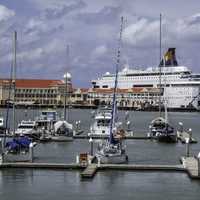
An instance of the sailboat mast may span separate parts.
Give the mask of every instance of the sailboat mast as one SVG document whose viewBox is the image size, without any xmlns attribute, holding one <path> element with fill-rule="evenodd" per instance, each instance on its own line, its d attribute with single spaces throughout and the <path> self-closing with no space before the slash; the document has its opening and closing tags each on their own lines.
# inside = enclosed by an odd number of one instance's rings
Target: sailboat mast
<svg viewBox="0 0 200 200">
<path fill-rule="evenodd" d="M 168 124 L 168 118 L 167 105 L 166 96 L 164 91 L 164 102 L 165 116 L 165 120 Z M 165 70 L 164 71 L 164 90 L 166 87 L 166 79 Z M 164 55 L 163 58 L 163 68 L 165 69 L 166 65 Z"/>
<path fill-rule="evenodd" d="M 113 129 L 115 125 L 116 115 L 116 95 L 118 83 L 118 74 L 120 62 L 121 49 L 122 37 L 123 25 L 124 21 L 123 16 L 121 17 L 120 34 L 118 44 L 117 56 L 116 65 L 115 79 L 113 95 L 112 108 L 112 113 L 110 129 L 110 143 L 113 143 Z"/>
<path fill-rule="evenodd" d="M 162 52 L 162 28 L 161 30 L 162 26 L 161 28 L 162 24 L 162 14 L 160 14 L 160 30 L 159 34 L 160 38 L 160 49 L 159 47 L 160 51 L 159 62 L 160 63 L 159 68 L 159 115 L 161 118 L 161 66 Z M 164 63 L 164 60 L 163 61 Z"/>
<path fill-rule="evenodd" d="M 67 107 L 66 120 L 69 121 L 69 83 L 71 82 L 68 82 L 68 77 L 67 80 L 67 85 L 66 89 L 67 103 Z M 67 52 L 66 51 L 67 55 L 67 66 L 69 72 L 69 65 L 70 61 L 69 63 L 70 52 L 70 48 L 68 43 L 67 46 L 66 50 Z"/>
<path fill-rule="evenodd" d="M 18 32 L 14 31 L 13 36 L 13 41 L 14 39 L 13 44 L 14 42 L 13 51 L 13 68 L 12 73 L 13 71 L 12 77 L 13 93 L 13 135 L 15 135 L 15 117 L 16 119 L 15 110 L 15 101 L 16 85 L 16 64 L 17 60 L 16 62 L 17 56 L 16 56 L 17 40 L 17 33 Z"/>
</svg>

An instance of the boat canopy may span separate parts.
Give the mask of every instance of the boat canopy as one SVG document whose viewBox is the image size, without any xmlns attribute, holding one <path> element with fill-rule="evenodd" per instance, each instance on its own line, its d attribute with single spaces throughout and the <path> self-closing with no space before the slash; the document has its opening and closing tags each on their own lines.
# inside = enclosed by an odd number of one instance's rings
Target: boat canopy
<svg viewBox="0 0 200 200">
<path fill-rule="evenodd" d="M 10 150 L 15 150 L 24 149 L 28 149 L 31 142 L 31 139 L 25 136 L 20 136 L 19 138 L 15 138 L 12 140 L 6 143 L 6 148 L 8 148 Z"/>
</svg>

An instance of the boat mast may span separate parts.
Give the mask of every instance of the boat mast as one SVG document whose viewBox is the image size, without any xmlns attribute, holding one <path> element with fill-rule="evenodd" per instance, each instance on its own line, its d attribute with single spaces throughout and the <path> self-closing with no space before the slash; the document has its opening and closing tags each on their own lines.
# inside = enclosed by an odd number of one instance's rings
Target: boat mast
<svg viewBox="0 0 200 200">
<path fill-rule="evenodd" d="M 167 124 L 168 122 L 168 118 L 167 105 L 166 96 L 164 91 L 164 102 L 165 116 L 165 120 Z M 164 72 L 164 90 L 166 87 L 166 80 L 165 69 Z M 163 55 L 163 66 L 164 70 L 166 66 L 165 60 L 165 58 Z"/>
<path fill-rule="evenodd" d="M 160 41 L 159 47 L 160 45 L 159 50 L 160 48 L 159 63 L 160 63 L 159 66 L 159 115 L 161 118 L 161 65 L 162 59 L 161 61 L 162 57 L 162 28 L 161 30 L 162 26 L 161 28 L 162 24 L 162 14 L 160 14 L 160 30 L 159 35 L 160 39 L 159 43 Z M 164 63 L 164 60 L 163 61 Z"/>
<path fill-rule="evenodd" d="M 69 121 L 69 89 L 70 79 L 68 83 L 68 77 L 67 79 L 67 85 L 66 89 L 67 103 L 67 108 L 66 119 L 68 123 Z M 66 48 L 67 53 L 66 51 L 67 55 L 67 67 L 69 71 L 69 64 L 70 50 L 69 44 L 67 44 L 67 50 Z"/>
<path fill-rule="evenodd" d="M 15 137 L 15 117 L 16 119 L 15 110 L 15 101 L 16 85 L 16 54 L 17 38 L 17 33 L 18 32 L 14 31 L 13 36 L 13 41 L 14 39 L 13 44 L 14 42 L 13 51 L 13 64 L 12 68 L 13 67 L 12 74 L 12 78 L 13 94 L 13 134 Z"/>
<path fill-rule="evenodd" d="M 110 128 L 110 132 L 109 143 L 112 144 L 114 143 L 113 132 L 113 128 L 115 127 L 116 115 L 116 95 L 118 83 L 118 74 L 120 62 L 121 49 L 122 37 L 123 25 L 124 21 L 123 16 L 121 17 L 120 34 L 118 44 L 117 56 L 116 63 L 116 68 L 115 79 L 113 95 L 112 106 L 112 111 L 111 115 L 112 113 Z"/>
</svg>

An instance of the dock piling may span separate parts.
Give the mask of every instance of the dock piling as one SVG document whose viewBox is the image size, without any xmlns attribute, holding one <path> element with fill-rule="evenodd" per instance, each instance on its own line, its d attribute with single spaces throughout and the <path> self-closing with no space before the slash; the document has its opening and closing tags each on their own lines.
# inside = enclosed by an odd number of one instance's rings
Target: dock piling
<svg viewBox="0 0 200 200">
<path fill-rule="evenodd" d="M 30 162 L 33 162 L 34 153 L 33 150 L 33 145 L 34 147 L 33 143 L 30 143 L 29 147 L 30 157 Z"/>
<path fill-rule="evenodd" d="M 189 157 L 190 151 L 189 153 L 189 148 L 190 138 L 187 138 L 185 139 L 186 143 L 186 157 Z"/>
<path fill-rule="evenodd" d="M 93 156 L 93 139 L 90 137 L 89 141 L 90 145 L 90 155 Z"/>
</svg>

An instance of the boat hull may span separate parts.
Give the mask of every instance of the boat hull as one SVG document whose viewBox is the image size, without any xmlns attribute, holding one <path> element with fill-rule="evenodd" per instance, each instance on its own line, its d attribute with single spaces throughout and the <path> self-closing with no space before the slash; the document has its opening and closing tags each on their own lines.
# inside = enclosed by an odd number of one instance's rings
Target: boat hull
<svg viewBox="0 0 200 200">
<path fill-rule="evenodd" d="M 32 158 L 30 153 L 29 152 L 27 153 L 20 153 L 18 154 L 6 153 L 2 156 L 3 162 L 28 162 L 32 161 Z"/>
<path fill-rule="evenodd" d="M 176 143 L 177 141 L 177 136 L 175 135 L 159 135 L 158 137 L 157 135 L 157 140 L 160 142 L 172 143 Z"/>
<path fill-rule="evenodd" d="M 98 153 L 96 155 L 97 160 L 100 160 L 100 163 L 105 164 L 123 164 L 128 162 L 128 156 L 125 154 L 120 154 L 114 155 L 116 154 L 105 155 Z"/>
</svg>

